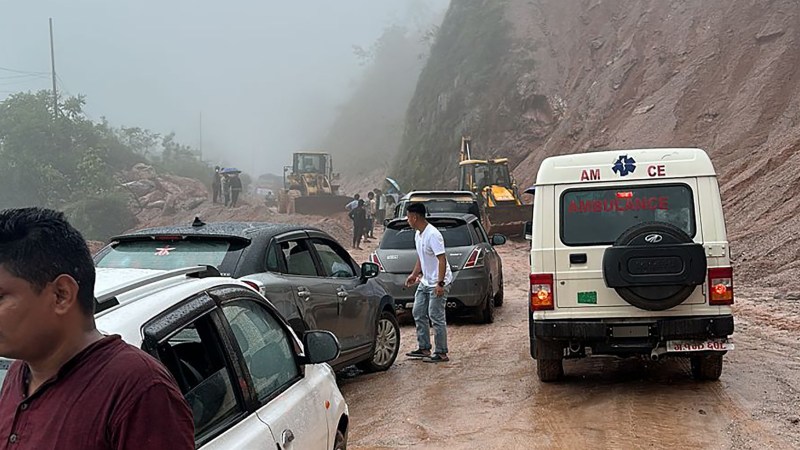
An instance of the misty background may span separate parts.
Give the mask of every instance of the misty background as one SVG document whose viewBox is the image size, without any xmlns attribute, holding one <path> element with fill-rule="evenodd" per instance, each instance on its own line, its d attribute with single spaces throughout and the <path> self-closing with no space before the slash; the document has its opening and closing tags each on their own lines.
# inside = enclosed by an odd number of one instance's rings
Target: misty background
<svg viewBox="0 0 800 450">
<path fill-rule="evenodd" d="M 384 92 L 392 113 L 384 119 L 394 132 L 403 125 L 396 118 L 404 113 L 436 29 L 448 5 L 448 0 L 365 0 L 331 1 L 198 3 L 185 0 L 166 2 L 143 0 L 133 3 L 82 0 L 68 3 L 52 1 L 0 2 L 0 101 L 15 92 L 51 88 L 48 18 L 54 19 L 57 83 L 62 95 L 86 95 L 86 116 L 97 121 L 104 116 L 113 126 L 142 127 L 163 134 L 175 132 L 177 140 L 197 149 L 201 148 L 201 121 L 203 158 L 210 163 L 238 166 L 255 175 L 266 172 L 280 173 L 294 151 L 308 150 L 331 151 L 331 139 L 358 141 L 361 116 L 372 117 L 375 111 L 359 115 L 364 96 Z M 346 132 L 331 127 L 338 122 L 349 126 Z"/>
</svg>

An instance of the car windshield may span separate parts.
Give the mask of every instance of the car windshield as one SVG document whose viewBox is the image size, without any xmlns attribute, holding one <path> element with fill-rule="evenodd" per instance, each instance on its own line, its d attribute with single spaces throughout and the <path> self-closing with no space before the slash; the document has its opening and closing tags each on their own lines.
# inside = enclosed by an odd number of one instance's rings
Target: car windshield
<svg viewBox="0 0 800 450">
<path fill-rule="evenodd" d="M 381 249 L 394 250 L 415 249 L 415 231 L 406 225 L 400 228 L 388 227 L 384 233 L 380 246 Z M 469 246 L 473 245 L 471 237 L 467 225 L 462 222 L 454 222 L 438 223 L 434 224 L 442 234 L 447 248 Z"/>
<path fill-rule="evenodd" d="M 198 265 L 208 265 L 219 268 L 229 249 L 230 243 L 223 240 L 193 240 L 171 241 L 122 241 L 105 254 L 95 263 L 98 268 L 134 268 L 164 270 L 169 270 Z"/>
<path fill-rule="evenodd" d="M 473 201 L 446 199 L 430 199 L 422 201 L 425 205 L 428 213 L 442 213 L 465 214 L 472 214 L 479 218 L 479 212 L 477 203 Z M 415 202 L 412 200 L 404 205 L 402 216 L 406 214 L 408 205 Z"/>
<path fill-rule="evenodd" d="M 693 237 L 696 230 L 692 191 L 688 185 L 657 185 L 571 190 L 565 192 L 561 199 L 561 239 L 565 245 L 611 245 L 624 231 L 633 226 L 645 222 L 665 222 L 678 227 Z"/>
</svg>

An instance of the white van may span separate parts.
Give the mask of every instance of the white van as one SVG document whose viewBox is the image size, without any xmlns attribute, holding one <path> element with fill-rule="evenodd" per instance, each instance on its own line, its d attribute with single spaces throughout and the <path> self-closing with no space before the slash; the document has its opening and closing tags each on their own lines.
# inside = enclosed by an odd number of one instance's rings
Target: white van
<svg viewBox="0 0 800 450">
<path fill-rule="evenodd" d="M 716 172 L 707 154 L 702 149 L 668 148 L 609 151 L 552 157 L 543 160 L 537 176 L 533 213 L 529 313 L 531 354 L 537 361 L 537 374 L 542 381 L 553 381 L 563 376 L 562 359 L 601 355 L 631 356 L 643 355 L 654 360 L 666 356 L 690 357 L 693 376 L 698 379 L 715 380 L 721 376 L 723 354 L 734 347 L 727 337 L 733 333 L 733 274 Z"/>
</svg>

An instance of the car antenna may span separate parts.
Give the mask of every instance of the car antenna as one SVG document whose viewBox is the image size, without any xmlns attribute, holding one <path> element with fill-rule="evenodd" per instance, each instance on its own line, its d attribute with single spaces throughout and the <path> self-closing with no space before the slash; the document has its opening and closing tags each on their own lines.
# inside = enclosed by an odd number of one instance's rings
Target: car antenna
<svg viewBox="0 0 800 450">
<path fill-rule="evenodd" d="M 201 227 L 207 224 L 198 217 L 196 216 L 192 224 L 192 227 Z"/>
</svg>

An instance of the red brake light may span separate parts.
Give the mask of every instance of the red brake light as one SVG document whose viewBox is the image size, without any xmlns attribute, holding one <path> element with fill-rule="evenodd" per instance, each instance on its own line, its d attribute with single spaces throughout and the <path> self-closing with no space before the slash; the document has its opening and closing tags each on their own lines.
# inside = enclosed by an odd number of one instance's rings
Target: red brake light
<svg viewBox="0 0 800 450">
<path fill-rule="evenodd" d="M 616 193 L 616 197 L 622 199 L 633 198 L 633 193 L 629 191 L 627 192 L 618 192 Z"/>
<path fill-rule="evenodd" d="M 545 310 L 550 310 L 554 309 L 553 274 L 530 274 L 530 307 L 532 311 Z"/>
<path fill-rule="evenodd" d="M 381 272 L 385 272 L 385 270 L 382 264 L 379 259 L 377 254 L 373 252 L 373 253 L 370 254 L 370 262 L 371 262 L 378 265 Z"/>
<path fill-rule="evenodd" d="M 254 281 L 246 280 L 242 280 L 242 282 L 250 287 L 257 292 L 262 293 L 260 286 L 255 282 Z"/>
<path fill-rule="evenodd" d="M 727 267 L 725 268 L 712 268 L 708 270 L 709 301 L 709 305 L 729 305 L 734 303 L 733 272 L 733 268 Z"/>
<path fill-rule="evenodd" d="M 174 235 L 156 235 L 158 236 L 154 236 L 154 240 L 161 241 L 173 241 L 182 240 L 182 236 L 178 235 L 172 236 Z"/>
<path fill-rule="evenodd" d="M 484 266 L 484 259 L 482 256 L 482 252 L 480 248 L 474 248 L 470 254 L 463 268 L 466 269 L 480 267 Z"/>
</svg>

